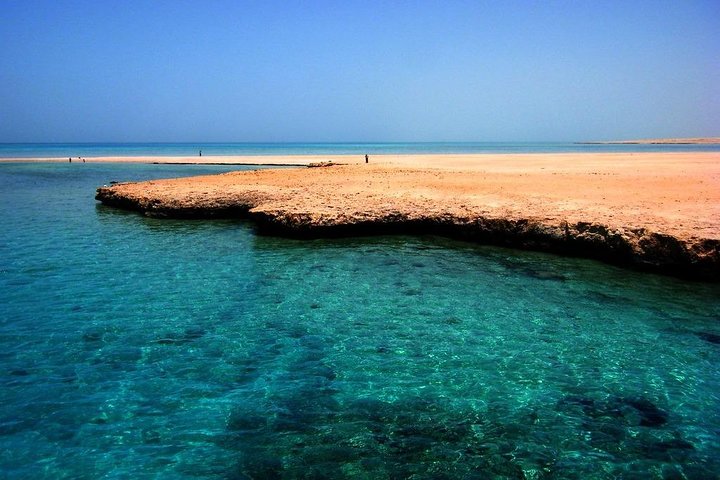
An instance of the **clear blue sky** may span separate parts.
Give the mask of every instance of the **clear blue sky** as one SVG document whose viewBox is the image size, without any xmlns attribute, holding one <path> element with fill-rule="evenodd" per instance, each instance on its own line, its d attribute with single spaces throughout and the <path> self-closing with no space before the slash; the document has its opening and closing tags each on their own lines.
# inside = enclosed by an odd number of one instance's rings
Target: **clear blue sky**
<svg viewBox="0 0 720 480">
<path fill-rule="evenodd" d="M 720 135 L 720 1 L 466 1 L 209 1 L 66 1 L 0 0 L 0 142 L 200 141 L 553 141 Z"/>
</svg>

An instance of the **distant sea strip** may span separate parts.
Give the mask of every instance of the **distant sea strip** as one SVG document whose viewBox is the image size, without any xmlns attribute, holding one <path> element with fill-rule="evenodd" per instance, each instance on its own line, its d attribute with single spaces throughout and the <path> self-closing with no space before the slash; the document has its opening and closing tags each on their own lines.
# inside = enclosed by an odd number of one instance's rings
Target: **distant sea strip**
<svg viewBox="0 0 720 480">
<path fill-rule="evenodd" d="M 683 144 L 679 145 L 607 144 L 589 144 L 566 142 L 468 142 L 398 143 L 198 143 L 0 143 L 0 158 L 126 157 L 141 156 L 198 156 L 201 151 L 203 156 L 328 155 L 401 154 L 453 154 L 508 153 L 649 152 L 720 152 L 720 145 Z"/>
</svg>

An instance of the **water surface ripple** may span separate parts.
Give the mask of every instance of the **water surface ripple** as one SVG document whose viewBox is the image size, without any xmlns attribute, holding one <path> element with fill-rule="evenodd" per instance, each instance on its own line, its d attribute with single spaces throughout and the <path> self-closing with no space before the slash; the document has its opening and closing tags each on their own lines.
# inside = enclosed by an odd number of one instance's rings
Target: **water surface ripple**
<svg viewBox="0 0 720 480">
<path fill-rule="evenodd" d="M 108 182 L 226 171 L 234 167 L 86 164 L 0 164 L 0 421 L 0 469 L 2 478 L 204 478 L 431 478 L 506 479 L 717 478 L 720 473 L 720 287 L 628 271 L 590 261 L 466 244 L 433 237 L 397 237 L 304 241 L 256 236 L 249 224 L 233 221 L 162 221 L 96 205 L 93 188 Z"/>
</svg>

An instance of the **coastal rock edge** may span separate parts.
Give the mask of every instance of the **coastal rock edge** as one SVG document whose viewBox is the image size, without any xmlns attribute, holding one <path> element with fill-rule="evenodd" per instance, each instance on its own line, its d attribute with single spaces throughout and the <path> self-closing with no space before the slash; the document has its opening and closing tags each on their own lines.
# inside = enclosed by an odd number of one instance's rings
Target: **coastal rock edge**
<svg viewBox="0 0 720 480">
<path fill-rule="evenodd" d="M 274 195 L 250 188 L 237 192 L 210 192 L 174 195 L 156 189 L 143 189 L 141 194 L 124 184 L 97 188 L 96 199 L 106 205 L 139 212 L 149 217 L 186 219 L 241 218 L 253 221 L 261 233 L 301 238 L 309 238 L 390 234 L 431 234 L 480 243 L 543 251 L 602 260 L 614 264 L 699 280 L 720 281 L 720 240 L 697 238 L 684 239 L 643 228 L 613 226 L 595 222 L 551 222 L 514 215 L 503 216 L 468 213 L 461 215 L 440 210 L 418 214 L 417 209 L 404 209 L 401 201 L 391 211 L 355 210 L 330 213 L 298 209 L 287 195 Z"/>
</svg>

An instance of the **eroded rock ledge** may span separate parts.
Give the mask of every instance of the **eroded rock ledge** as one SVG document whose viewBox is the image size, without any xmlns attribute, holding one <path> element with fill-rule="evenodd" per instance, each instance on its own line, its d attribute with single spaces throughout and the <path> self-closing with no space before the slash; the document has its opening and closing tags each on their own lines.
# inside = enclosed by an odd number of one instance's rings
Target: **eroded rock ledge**
<svg viewBox="0 0 720 480">
<path fill-rule="evenodd" d="M 553 191 L 560 191 L 559 197 L 545 195 L 542 188 L 520 194 L 515 190 L 503 193 L 504 186 L 518 178 L 494 178 L 492 173 L 482 172 L 482 178 L 473 178 L 477 173 L 375 167 L 344 166 L 327 169 L 268 170 L 183 179 L 121 184 L 98 188 L 96 199 L 106 205 L 137 211 L 152 217 L 183 218 L 245 218 L 254 221 L 260 232 L 302 238 L 400 233 L 434 234 L 481 243 L 501 245 L 595 258 L 616 264 L 696 279 L 720 281 L 720 239 L 685 234 L 682 228 L 663 228 L 662 216 L 617 214 L 612 205 L 593 204 L 595 198 L 575 198 L 572 207 L 561 201 L 564 182 L 557 178 Z M 638 206 L 624 204 L 625 211 L 636 212 Z M 543 179 L 535 176 L 527 181 L 534 183 Z M 573 185 L 578 178 L 564 178 Z M 587 191 L 593 191 L 593 185 L 585 185 Z"/>
</svg>

